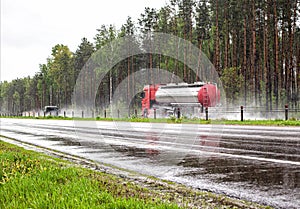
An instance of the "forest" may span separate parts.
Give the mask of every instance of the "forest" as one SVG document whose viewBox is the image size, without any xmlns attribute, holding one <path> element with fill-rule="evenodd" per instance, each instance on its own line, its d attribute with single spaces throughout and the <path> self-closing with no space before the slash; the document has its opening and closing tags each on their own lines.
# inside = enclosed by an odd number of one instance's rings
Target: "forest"
<svg viewBox="0 0 300 209">
<path fill-rule="evenodd" d="M 139 39 L 153 32 L 171 34 L 186 40 L 199 48 L 208 58 L 214 66 L 221 80 L 226 96 L 227 105 L 263 107 L 267 112 L 281 108 L 286 104 L 299 110 L 300 88 L 300 0 L 169 0 L 164 7 L 157 9 L 146 7 L 138 19 L 134 21 L 129 15 L 121 27 L 117 28 L 113 25 L 103 25 L 97 29 L 93 40 L 82 39 L 75 52 L 70 51 L 69 46 L 62 44 L 54 45 L 45 62 L 39 65 L 39 71 L 32 77 L 16 78 L 10 82 L 4 81 L 0 83 L 0 112 L 16 114 L 26 111 L 33 110 L 40 111 L 47 105 L 56 105 L 62 108 L 69 108 L 72 104 L 71 100 L 73 91 L 78 75 L 92 54 L 114 40 L 127 36 L 135 37 L 132 43 L 143 51 L 144 44 Z M 133 73 L 145 68 L 153 68 L 164 69 L 172 73 L 189 83 L 201 80 L 201 76 L 192 72 L 187 65 L 173 58 L 153 53 L 130 56 L 118 63 L 102 81 L 99 85 L 95 103 L 99 111 L 110 103 L 110 96 L 122 81 L 126 79 Z M 132 98 L 132 89 L 128 87 L 126 91 L 127 98 Z M 135 86 L 135 80 L 130 80 L 130 85 Z M 185 53 L 187 60 L 189 57 L 188 49 Z M 138 106 L 138 101 L 133 102 Z"/>
</svg>

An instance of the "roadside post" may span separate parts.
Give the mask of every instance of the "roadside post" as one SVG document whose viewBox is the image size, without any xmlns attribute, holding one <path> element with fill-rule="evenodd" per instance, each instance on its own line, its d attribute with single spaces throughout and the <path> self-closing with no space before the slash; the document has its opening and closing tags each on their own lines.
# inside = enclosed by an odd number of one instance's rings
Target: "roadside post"
<svg viewBox="0 0 300 209">
<path fill-rule="evenodd" d="M 180 108 L 178 108 L 177 111 L 177 118 L 179 119 L 181 115 Z"/>
<path fill-rule="evenodd" d="M 208 120 L 208 107 L 205 107 L 205 110 L 206 120 Z"/>
<path fill-rule="evenodd" d="M 285 107 L 285 120 L 288 120 L 288 104 L 286 104 Z"/>
<path fill-rule="evenodd" d="M 243 117 L 244 109 L 242 105 L 241 107 L 241 121 L 245 120 L 244 119 L 244 115 Z"/>
</svg>

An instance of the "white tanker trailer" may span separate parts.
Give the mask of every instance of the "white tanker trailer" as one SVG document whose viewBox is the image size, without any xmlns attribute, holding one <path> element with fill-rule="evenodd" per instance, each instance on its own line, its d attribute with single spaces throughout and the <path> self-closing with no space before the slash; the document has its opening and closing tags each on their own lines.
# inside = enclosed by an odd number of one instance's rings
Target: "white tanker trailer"
<svg viewBox="0 0 300 209">
<path fill-rule="evenodd" d="M 186 83 L 182 83 L 174 84 L 175 83 L 167 84 L 161 84 L 149 85 L 145 86 L 143 90 L 142 109 L 142 113 L 144 117 L 146 117 L 153 112 L 154 109 L 159 112 L 164 116 L 168 116 L 175 113 L 176 109 L 180 108 L 195 107 L 201 108 L 202 112 L 204 107 L 214 107 L 219 103 L 220 99 L 220 92 L 216 85 L 209 83 L 200 82 L 196 82 L 191 84 Z"/>
</svg>

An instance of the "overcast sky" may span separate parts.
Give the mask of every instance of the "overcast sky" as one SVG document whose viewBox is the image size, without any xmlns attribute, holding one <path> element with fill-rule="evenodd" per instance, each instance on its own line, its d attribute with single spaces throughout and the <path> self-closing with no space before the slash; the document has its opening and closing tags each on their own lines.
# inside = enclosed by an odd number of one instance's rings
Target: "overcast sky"
<svg viewBox="0 0 300 209">
<path fill-rule="evenodd" d="M 46 59 L 50 56 L 52 47 L 57 44 L 63 44 L 69 46 L 70 50 L 75 52 L 83 37 L 89 38 L 88 40 L 94 42 L 93 38 L 97 32 L 96 30 L 103 24 L 113 24 L 118 28 L 125 22 L 128 16 L 131 16 L 135 22 L 147 6 L 156 8 L 160 8 L 166 4 L 167 0 L 107 0 L 103 1 L 99 0 L 7 0 L 1 0 L 1 70 L 0 79 L 10 81 L 16 78 L 22 78 L 26 76 L 32 76 L 39 71 L 39 64 L 46 63 Z"/>
</svg>

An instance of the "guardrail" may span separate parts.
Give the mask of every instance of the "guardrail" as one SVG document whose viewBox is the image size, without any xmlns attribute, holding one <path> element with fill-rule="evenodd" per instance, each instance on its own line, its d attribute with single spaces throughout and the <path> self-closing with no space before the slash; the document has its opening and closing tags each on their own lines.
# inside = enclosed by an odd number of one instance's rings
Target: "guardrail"
<svg viewBox="0 0 300 209">
<path fill-rule="evenodd" d="M 289 108 L 286 104 L 285 107 L 280 109 L 272 110 L 267 110 L 262 107 L 247 107 L 243 106 L 232 108 L 212 107 L 208 107 L 204 108 L 199 113 L 193 114 L 192 118 L 206 119 L 204 120 L 215 119 L 231 119 L 243 121 L 246 120 L 269 119 L 277 119 L 284 120 L 295 119 L 300 120 L 300 109 L 293 108 Z M 101 111 L 85 110 L 65 110 L 51 113 L 46 113 L 42 111 L 32 111 L 21 113 L 14 113 L 0 112 L 0 117 L 41 117 L 56 116 L 74 118 L 93 118 L 97 117 L 106 118 L 110 117 L 111 118 L 142 117 L 142 114 L 139 114 L 137 109 L 130 110 L 126 109 L 117 109 L 114 115 L 109 109 L 105 109 Z M 176 118 L 185 117 L 191 117 L 191 115 L 187 116 L 182 110 L 181 108 L 176 108 L 174 113 Z M 154 119 L 159 118 L 157 109 L 154 109 L 152 114 L 148 117 Z"/>
<path fill-rule="evenodd" d="M 287 120 L 294 119 L 292 120 L 298 119 L 299 121 L 300 117 L 300 109 L 295 108 L 291 108 L 290 109 L 288 105 L 285 105 L 284 108 L 278 109 L 266 110 L 265 108 L 261 107 L 250 107 L 240 106 L 240 108 L 226 108 L 220 109 L 210 108 L 210 113 L 217 113 L 219 114 L 219 118 L 228 118 L 232 117 L 238 120 L 242 121 L 246 120 L 269 119 L 276 119 Z M 225 116 L 230 116 L 228 117 Z"/>
</svg>

